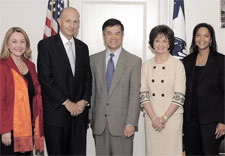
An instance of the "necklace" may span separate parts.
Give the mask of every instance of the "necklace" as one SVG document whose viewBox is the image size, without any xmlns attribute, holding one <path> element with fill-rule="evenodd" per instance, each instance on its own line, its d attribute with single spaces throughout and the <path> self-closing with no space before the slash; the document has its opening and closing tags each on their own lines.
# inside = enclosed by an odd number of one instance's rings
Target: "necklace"
<svg viewBox="0 0 225 156">
<path fill-rule="evenodd" d="M 197 67 L 198 66 L 205 66 L 208 58 L 207 56 L 202 56 L 198 54 L 196 62 Z"/>
<path fill-rule="evenodd" d="M 16 65 L 22 75 L 26 74 L 28 72 L 28 68 L 26 64 L 22 61 L 23 62 L 15 62 Z"/>
</svg>

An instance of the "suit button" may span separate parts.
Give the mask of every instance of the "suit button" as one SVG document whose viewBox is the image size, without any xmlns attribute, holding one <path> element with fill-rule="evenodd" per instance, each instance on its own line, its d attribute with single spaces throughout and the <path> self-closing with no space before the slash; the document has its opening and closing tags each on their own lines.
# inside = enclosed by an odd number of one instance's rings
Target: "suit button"
<svg viewBox="0 0 225 156">
<path fill-rule="evenodd" d="M 105 117 L 107 117 L 107 114 L 105 114 Z"/>
<path fill-rule="evenodd" d="M 155 96 L 155 93 L 152 93 L 152 96 Z"/>
<path fill-rule="evenodd" d="M 155 81 L 153 78 L 152 80 L 153 84 Z"/>
<path fill-rule="evenodd" d="M 162 94 L 160 95 L 163 97 L 166 95 Z"/>
<path fill-rule="evenodd" d="M 108 106 L 109 106 L 109 103 L 105 104 Z"/>
<path fill-rule="evenodd" d="M 161 80 L 161 83 L 164 83 L 164 80 Z"/>
<path fill-rule="evenodd" d="M 165 66 L 163 66 L 162 69 L 165 70 Z"/>
<path fill-rule="evenodd" d="M 154 66 L 153 69 L 156 69 L 156 66 Z"/>
</svg>

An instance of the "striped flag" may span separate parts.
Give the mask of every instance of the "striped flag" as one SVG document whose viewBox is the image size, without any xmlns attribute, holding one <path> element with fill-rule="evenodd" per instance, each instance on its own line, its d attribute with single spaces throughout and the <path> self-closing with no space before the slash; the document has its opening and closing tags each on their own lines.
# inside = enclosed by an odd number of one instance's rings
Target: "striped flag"
<svg viewBox="0 0 225 156">
<path fill-rule="evenodd" d="M 64 6 L 64 0 L 49 0 L 48 3 L 47 15 L 46 20 L 44 34 L 44 38 L 45 38 L 55 35 L 59 32 L 59 26 L 57 20 L 60 15 L 62 10 L 63 10 Z"/>
<path fill-rule="evenodd" d="M 181 59 L 187 55 L 186 50 L 186 39 L 185 22 L 185 13 L 184 4 L 184 0 L 174 0 L 173 18 L 172 25 L 173 30 L 175 35 L 175 46 L 172 52 L 173 55 L 180 59 Z"/>
</svg>

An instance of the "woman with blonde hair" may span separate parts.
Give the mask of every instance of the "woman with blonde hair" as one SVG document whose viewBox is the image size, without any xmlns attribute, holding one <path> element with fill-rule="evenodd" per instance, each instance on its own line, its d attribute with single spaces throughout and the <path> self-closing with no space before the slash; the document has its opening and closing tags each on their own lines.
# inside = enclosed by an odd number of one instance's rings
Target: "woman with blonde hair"
<svg viewBox="0 0 225 156">
<path fill-rule="evenodd" d="M 34 64 L 29 60 L 31 57 L 30 41 L 25 31 L 18 27 L 11 27 L 7 32 L 4 39 L 0 57 L 0 124 L 0 143 L 1 141 L 0 155 L 30 155 L 34 148 L 34 147 L 42 152 L 44 148 L 43 121 L 43 111 L 42 105 L 41 90 Z"/>
</svg>

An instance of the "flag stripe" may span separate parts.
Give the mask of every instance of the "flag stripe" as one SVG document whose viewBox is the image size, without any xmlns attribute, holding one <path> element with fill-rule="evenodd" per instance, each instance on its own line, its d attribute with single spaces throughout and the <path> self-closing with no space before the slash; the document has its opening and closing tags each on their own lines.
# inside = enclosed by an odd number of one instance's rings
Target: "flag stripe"
<svg viewBox="0 0 225 156">
<path fill-rule="evenodd" d="M 49 0 L 48 3 L 46 19 L 44 33 L 44 38 L 49 37 L 55 35 L 59 32 L 59 27 L 57 21 L 57 20 L 61 13 L 64 7 L 64 0 Z"/>
</svg>

